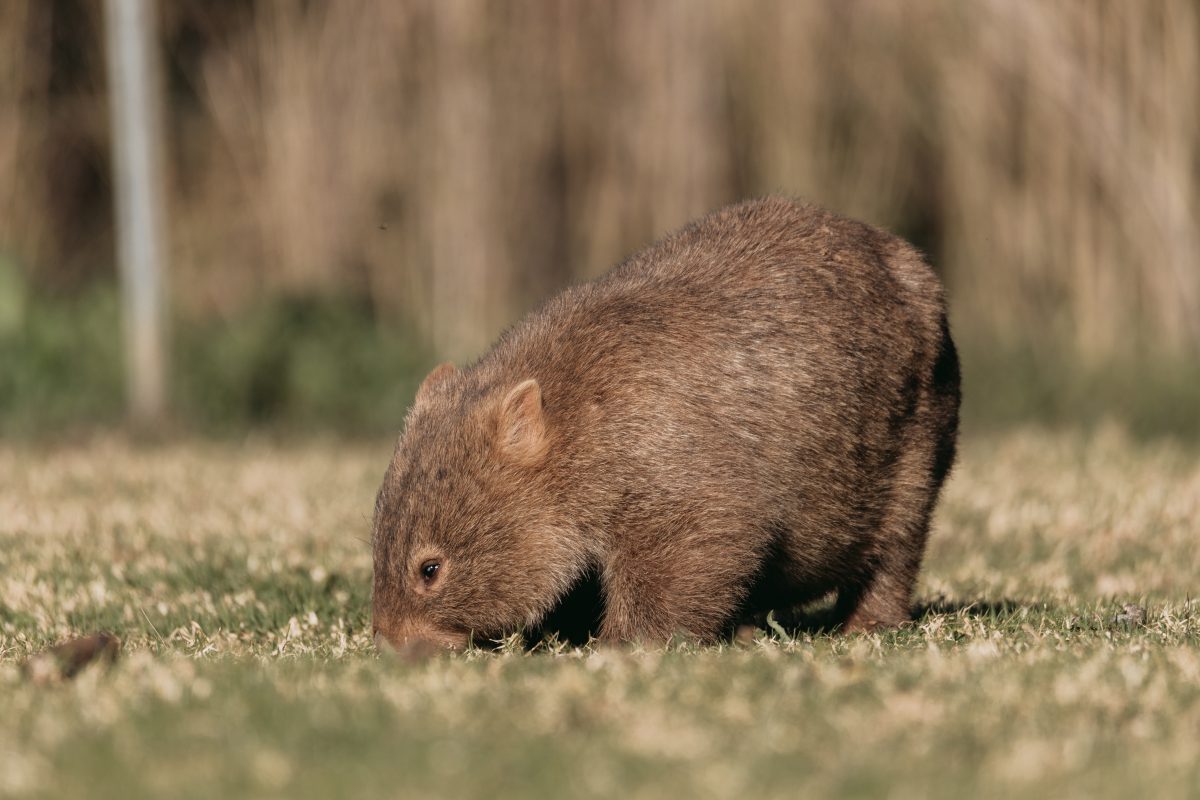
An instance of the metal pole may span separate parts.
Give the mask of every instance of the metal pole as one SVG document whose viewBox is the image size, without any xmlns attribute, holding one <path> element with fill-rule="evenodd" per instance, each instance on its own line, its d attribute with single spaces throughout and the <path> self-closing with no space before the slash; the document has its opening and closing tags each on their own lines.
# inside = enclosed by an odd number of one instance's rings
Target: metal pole
<svg viewBox="0 0 1200 800">
<path fill-rule="evenodd" d="M 129 411 L 135 423 L 147 425 L 162 421 L 166 411 L 166 254 L 163 244 L 164 216 L 159 123 L 159 97 L 153 0 L 106 0 L 105 8 L 110 106 L 114 163 L 118 261 L 121 281 Z"/>
</svg>

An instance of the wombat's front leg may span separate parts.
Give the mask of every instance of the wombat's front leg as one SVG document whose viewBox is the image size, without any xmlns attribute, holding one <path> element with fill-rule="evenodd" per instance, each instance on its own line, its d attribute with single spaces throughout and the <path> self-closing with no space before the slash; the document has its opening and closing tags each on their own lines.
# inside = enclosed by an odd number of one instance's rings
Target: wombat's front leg
<svg viewBox="0 0 1200 800">
<path fill-rule="evenodd" d="M 617 589 L 606 589 L 605 610 L 600 632 L 600 640 L 609 643 L 639 642 L 649 644 L 663 644 L 677 632 L 692 636 L 697 635 L 686 622 L 657 596 L 638 598 L 639 590 L 624 587 Z"/>
<path fill-rule="evenodd" d="M 741 598 L 741 590 L 737 580 L 739 565 L 732 559 L 726 564 L 712 549 L 696 548 L 686 555 L 678 547 L 669 554 L 654 551 L 667 548 L 653 547 L 651 551 L 613 559 L 604 569 L 602 574 L 605 608 L 600 634 L 602 641 L 625 642 L 664 643 L 676 634 L 709 642 L 717 640 Z"/>
</svg>

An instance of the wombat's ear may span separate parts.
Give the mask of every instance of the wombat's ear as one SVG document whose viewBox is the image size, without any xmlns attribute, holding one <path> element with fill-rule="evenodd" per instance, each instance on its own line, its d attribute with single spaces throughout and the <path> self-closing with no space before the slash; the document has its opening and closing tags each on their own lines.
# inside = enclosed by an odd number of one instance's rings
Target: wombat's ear
<svg viewBox="0 0 1200 800">
<path fill-rule="evenodd" d="M 500 408 L 497 446 L 506 456 L 524 464 L 531 465 L 539 460 L 548 445 L 540 386 L 536 380 L 528 379 L 514 387 L 505 398 Z"/>
<path fill-rule="evenodd" d="M 433 369 L 420 385 L 415 397 L 414 406 L 419 406 L 428 404 L 436 387 L 444 382 L 458 372 L 455 366 L 452 362 L 444 362 Z"/>
</svg>

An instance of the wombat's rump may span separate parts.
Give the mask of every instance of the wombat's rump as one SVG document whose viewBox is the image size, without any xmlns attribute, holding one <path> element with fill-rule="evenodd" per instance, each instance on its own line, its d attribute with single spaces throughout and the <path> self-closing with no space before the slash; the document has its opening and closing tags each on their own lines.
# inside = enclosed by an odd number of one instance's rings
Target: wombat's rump
<svg viewBox="0 0 1200 800">
<path fill-rule="evenodd" d="M 374 527 L 374 626 L 393 645 L 416 641 L 458 646 L 474 635 L 493 637 L 536 624 L 584 574 L 598 574 L 603 598 L 602 639 L 662 640 L 677 632 L 708 640 L 719 635 L 736 615 L 789 606 L 836 591 L 847 631 L 894 625 L 907 618 L 933 506 L 955 454 L 960 377 L 939 281 L 914 248 L 886 232 L 790 200 L 770 198 L 722 209 L 638 253 L 594 282 L 568 289 L 505 333 L 489 353 L 468 369 L 440 366 L 422 384 L 378 496 Z"/>
</svg>

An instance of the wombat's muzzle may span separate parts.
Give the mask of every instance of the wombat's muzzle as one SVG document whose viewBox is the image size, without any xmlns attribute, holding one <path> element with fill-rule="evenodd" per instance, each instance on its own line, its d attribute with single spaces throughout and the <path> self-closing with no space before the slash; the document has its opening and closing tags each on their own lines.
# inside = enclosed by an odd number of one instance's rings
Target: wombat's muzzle
<svg viewBox="0 0 1200 800">
<path fill-rule="evenodd" d="M 433 630 L 419 629 L 414 626 L 402 626 L 395 630 L 386 630 L 376 626 L 374 637 L 375 646 L 382 652 L 396 655 L 407 660 L 417 660 L 431 657 L 440 653 L 465 649 L 468 643 L 466 637 L 461 637 L 455 634 Z"/>
</svg>

